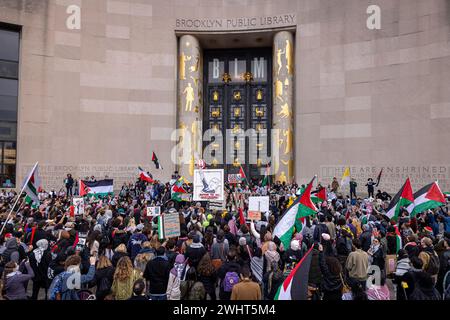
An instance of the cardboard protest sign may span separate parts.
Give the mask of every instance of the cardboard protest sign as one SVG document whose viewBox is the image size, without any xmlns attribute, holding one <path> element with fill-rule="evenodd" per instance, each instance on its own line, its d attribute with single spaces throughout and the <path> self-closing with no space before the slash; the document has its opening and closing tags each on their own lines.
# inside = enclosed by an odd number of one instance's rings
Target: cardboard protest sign
<svg viewBox="0 0 450 320">
<path fill-rule="evenodd" d="M 158 221 L 158 229 L 159 239 L 170 238 L 176 237 L 180 236 L 180 223 L 179 216 L 178 212 L 173 214 L 166 214 L 159 216 Z"/>
<path fill-rule="evenodd" d="M 247 215 L 247 219 L 254 220 L 261 220 L 261 211 L 255 211 L 249 210 Z"/>
<path fill-rule="evenodd" d="M 150 206 L 152 207 L 147 207 L 147 216 L 157 216 L 161 214 L 161 210 L 160 206 Z"/>
</svg>

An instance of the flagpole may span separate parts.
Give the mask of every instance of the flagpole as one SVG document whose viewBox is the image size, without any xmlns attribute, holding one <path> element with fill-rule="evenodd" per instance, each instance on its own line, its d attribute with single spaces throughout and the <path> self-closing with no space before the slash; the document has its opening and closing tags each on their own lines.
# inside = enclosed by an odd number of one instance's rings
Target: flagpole
<svg viewBox="0 0 450 320">
<path fill-rule="evenodd" d="M 37 161 L 33 168 L 30 172 L 15 202 L 8 215 L 0 232 L 0 236 L 2 234 L 7 223 L 9 219 L 9 218 L 18 202 L 25 188 L 28 183 L 32 173 L 34 172 L 38 164 L 38 162 Z"/>
</svg>

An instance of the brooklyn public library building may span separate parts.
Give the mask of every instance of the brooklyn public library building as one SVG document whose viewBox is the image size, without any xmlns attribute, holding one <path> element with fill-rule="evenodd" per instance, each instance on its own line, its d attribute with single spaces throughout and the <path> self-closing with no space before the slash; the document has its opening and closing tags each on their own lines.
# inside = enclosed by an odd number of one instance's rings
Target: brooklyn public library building
<svg viewBox="0 0 450 320">
<path fill-rule="evenodd" d="M 78 178 L 89 176 L 114 178 L 115 189 L 136 179 L 139 165 L 163 181 L 168 181 L 176 169 L 190 181 L 197 159 L 205 159 L 209 168 L 225 168 L 225 175 L 238 173 L 241 165 L 249 178 L 259 178 L 268 167 L 274 180 L 307 182 L 316 174 L 322 184 L 329 184 L 333 177 L 340 179 L 345 168 L 349 167 L 361 193 L 368 178 L 375 178 L 383 168 L 381 189 L 393 193 L 410 177 L 414 190 L 437 179 L 443 191 L 450 189 L 450 1 L 444 0 L 63 0 L 0 0 L 0 187 L 20 186 L 28 171 L 37 160 L 44 188 L 60 189 L 67 172 Z M 151 161 L 152 152 L 156 153 L 164 170 L 156 170 Z"/>
</svg>

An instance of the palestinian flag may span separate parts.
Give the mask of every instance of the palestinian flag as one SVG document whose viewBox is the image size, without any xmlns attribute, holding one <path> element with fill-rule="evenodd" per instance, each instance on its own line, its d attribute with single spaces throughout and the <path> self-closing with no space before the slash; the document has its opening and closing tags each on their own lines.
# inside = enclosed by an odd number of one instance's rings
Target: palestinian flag
<svg viewBox="0 0 450 320">
<path fill-rule="evenodd" d="M 310 196 L 310 192 L 312 187 L 312 183 L 315 178 L 315 176 L 308 185 L 304 192 L 288 207 L 275 226 L 273 233 L 273 237 L 278 237 L 282 243 L 285 248 L 289 248 L 290 243 L 294 230 L 301 231 L 305 216 L 316 213 L 317 209 L 311 200 Z"/>
<path fill-rule="evenodd" d="M 171 195 L 171 200 L 173 200 L 179 202 L 183 201 L 182 198 L 182 193 L 177 192 L 173 192 Z"/>
<path fill-rule="evenodd" d="M 90 181 L 80 180 L 80 188 L 79 192 L 80 196 L 86 196 L 84 195 L 93 196 L 105 196 L 113 193 L 113 179 L 103 179 L 105 180 L 101 180 L 93 182 Z"/>
<path fill-rule="evenodd" d="M 425 186 L 419 190 L 414 194 L 414 203 L 408 207 L 408 211 L 411 213 L 411 217 L 415 217 L 419 213 L 442 206 L 446 204 L 446 200 L 444 195 L 440 189 L 437 182 L 433 182 Z"/>
<path fill-rule="evenodd" d="M 241 207 L 238 209 L 239 213 L 239 219 L 240 225 L 244 225 L 245 223 L 245 218 L 243 213 L 243 209 Z"/>
<path fill-rule="evenodd" d="M 269 168 L 268 164 L 265 172 L 265 175 L 263 179 L 262 184 L 263 187 L 267 185 L 269 185 L 269 172 L 270 168 L 269 170 L 270 166 Z"/>
<path fill-rule="evenodd" d="M 321 203 L 325 201 L 327 201 L 327 196 L 326 189 L 327 188 L 323 187 L 322 188 L 318 190 L 315 196 L 311 196 L 311 199 L 313 203 L 317 204 Z"/>
<path fill-rule="evenodd" d="M 297 198 L 286 210 L 280 218 L 274 228 L 273 234 L 273 238 L 278 237 L 282 243 L 285 248 L 289 248 L 291 239 L 295 229 L 298 211 L 299 204 L 300 202 L 300 198 Z"/>
<path fill-rule="evenodd" d="M 23 190 L 26 194 L 26 195 L 29 200 L 28 204 L 29 203 L 33 202 L 37 204 L 39 203 L 38 192 L 38 190 L 40 186 L 40 181 L 38 171 L 38 163 L 36 163 L 32 169 L 24 183 Z"/>
<path fill-rule="evenodd" d="M 138 167 L 139 172 L 139 176 L 142 181 L 147 181 L 145 182 L 153 183 L 154 181 L 151 175 L 143 170 L 141 167 Z"/>
<path fill-rule="evenodd" d="M 391 201 L 389 206 L 386 211 L 386 215 L 390 220 L 397 221 L 398 219 L 401 207 L 407 207 L 414 202 L 414 198 L 411 185 L 409 178 L 407 179 L 402 187 L 394 197 Z"/>
<path fill-rule="evenodd" d="M 246 180 L 247 182 L 247 178 L 245 173 L 241 165 L 240 166 L 239 173 L 241 177 L 241 180 Z"/>
<path fill-rule="evenodd" d="M 156 169 L 163 169 L 159 162 L 159 161 L 154 151 L 152 154 L 152 160 L 154 163 L 156 167 Z"/>
<path fill-rule="evenodd" d="M 307 186 L 306 188 L 299 198 L 298 216 L 297 218 L 310 216 L 311 215 L 315 214 L 318 210 L 314 204 L 311 200 L 311 191 L 313 182 L 315 178 L 315 176 Z"/>
<path fill-rule="evenodd" d="M 307 300 L 308 296 L 308 281 L 311 262 L 312 258 L 312 254 L 311 254 L 313 247 L 311 247 L 290 273 L 280 286 L 273 300 Z"/>
<path fill-rule="evenodd" d="M 398 229 L 398 226 L 396 225 L 394 225 L 396 236 L 396 252 L 398 255 L 399 250 L 402 249 L 402 242 L 401 235 Z"/>
<path fill-rule="evenodd" d="M 379 173 L 377 177 L 376 187 L 378 187 L 381 180 L 382 173 L 384 168 L 382 168 Z"/>
</svg>

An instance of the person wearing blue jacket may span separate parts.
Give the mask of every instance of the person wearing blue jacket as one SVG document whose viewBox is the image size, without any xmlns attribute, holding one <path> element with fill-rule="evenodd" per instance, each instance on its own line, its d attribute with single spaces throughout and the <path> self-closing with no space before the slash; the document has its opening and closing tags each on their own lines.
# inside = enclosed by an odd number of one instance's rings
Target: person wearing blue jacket
<svg viewBox="0 0 450 320">
<path fill-rule="evenodd" d="M 144 224 L 138 224 L 136 227 L 135 233 L 131 236 L 128 242 L 127 246 L 127 250 L 130 254 L 130 257 L 133 262 L 135 258 L 142 248 L 142 244 L 147 241 L 148 241 L 148 239 L 142 232 L 144 228 Z"/>
</svg>

